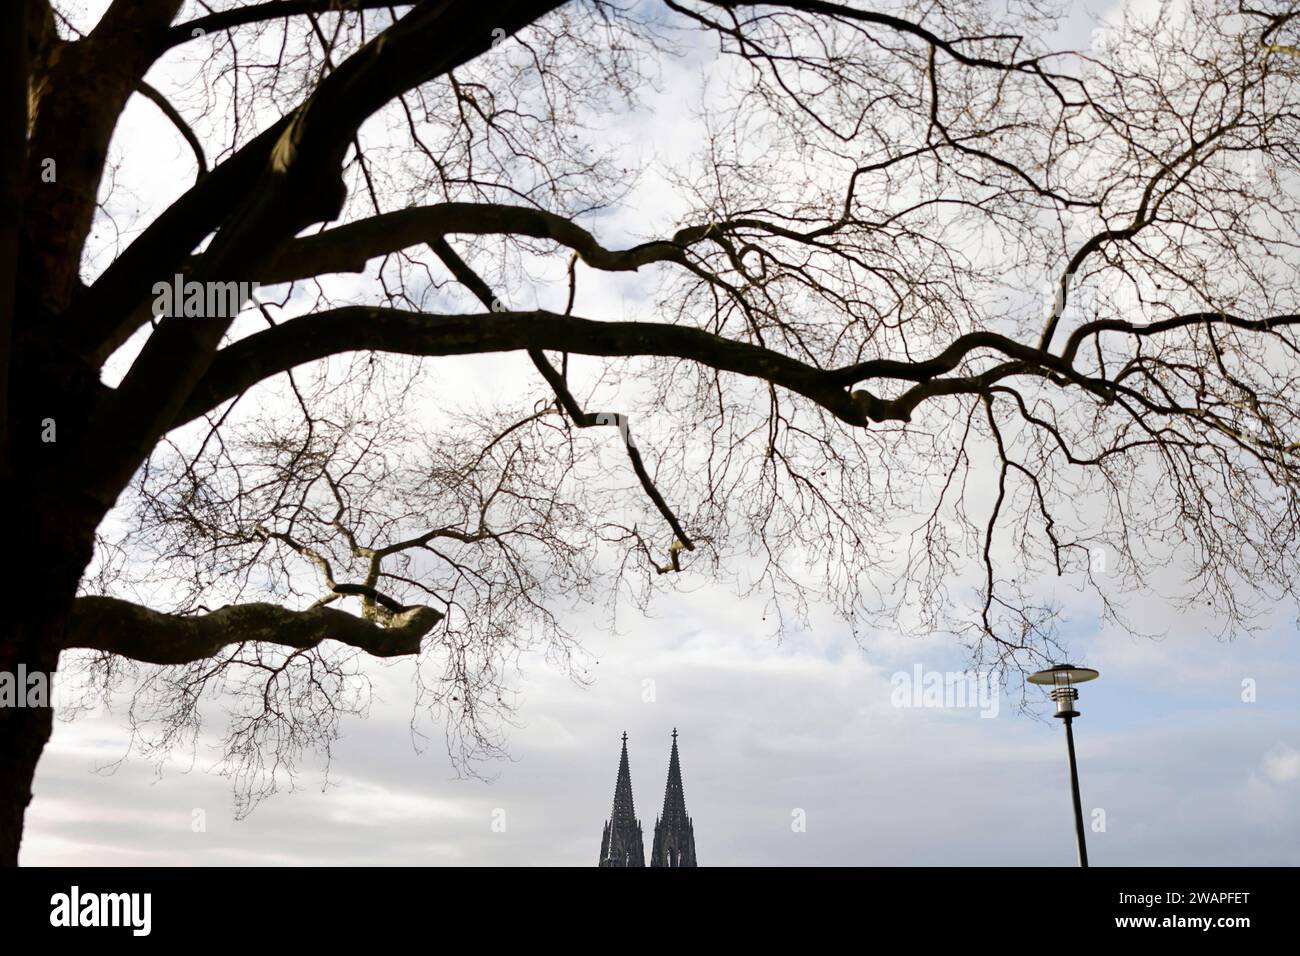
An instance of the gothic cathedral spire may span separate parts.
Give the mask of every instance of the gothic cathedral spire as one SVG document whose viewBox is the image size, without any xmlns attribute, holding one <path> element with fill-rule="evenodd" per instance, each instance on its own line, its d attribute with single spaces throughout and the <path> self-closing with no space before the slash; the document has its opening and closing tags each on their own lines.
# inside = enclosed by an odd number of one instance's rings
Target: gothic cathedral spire
<svg viewBox="0 0 1300 956">
<path fill-rule="evenodd" d="M 627 749 L 627 735 L 625 731 L 622 736 L 622 750 L 611 816 L 604 829 L 599 867 L 645 867 L 644 850 L 641 824 L 635 815 Z M 676 758 L 674 749 L 674 767 Z"/>
<path fill-rule="evenodd" d="M 677 744 L 677 732 L 674 727 L 669 769 L 662 813 L 656 822 L 651 861 L 651 867 L 697 867 L 692 821 L 686 811 Z"/>
</svg>

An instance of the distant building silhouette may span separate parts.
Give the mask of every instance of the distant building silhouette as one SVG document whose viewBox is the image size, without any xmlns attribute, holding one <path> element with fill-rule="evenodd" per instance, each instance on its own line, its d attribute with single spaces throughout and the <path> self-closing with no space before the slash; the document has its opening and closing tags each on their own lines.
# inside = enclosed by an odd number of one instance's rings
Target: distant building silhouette
<svg viewBox="0 0 1300 956">
<path fill-rule="evenodd" d="M 667 781 L 662 811 L 656 822 L 650 866 L 655 867 L 697 867 L 693 830 L 693 823 L 686 810 L 677 743 L 677 732 L 674 727 Z M 604 826 L 599 867 L 645 867 L 642 827 L 635 814 L 627 747 L 627 735 L 625 731 L 622 736 L 622 749 L 611 817 Z"/>
<path fill-rule="evenodd" d="M 599 867 L 644 867 L 644 851 L 641 825 L 635 814 L 629 768 L 626 731 L 622 736 L 622 750 L 611 816 L 604 829 Z"/>
<path fill-rule="evenodd" d="M 656 821 L 651 861 L 651 867 L 697 867 L 692 821 L 686 811 L 677 744 L 677 732 L 674 727 L 669 769 L 662 812 Z"/>
</svg>

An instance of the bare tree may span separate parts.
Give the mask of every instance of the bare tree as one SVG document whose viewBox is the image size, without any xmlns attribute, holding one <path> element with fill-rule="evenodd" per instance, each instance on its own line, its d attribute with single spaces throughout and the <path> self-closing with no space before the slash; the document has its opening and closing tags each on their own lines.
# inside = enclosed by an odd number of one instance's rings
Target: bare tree
<svg viewBox="0 0 1300 956">
<path fill-rule="evenodd" d="M 1053 654 L 1059 606 L 1040 584 L 1045 575 L 1095 592 L 1118 621 L 1126 594 L 1160 587 L 1176 600 L 1209 605 L 1230 634 L 1294 590 L 1297 530 L 1297 16 L 1290 4 L 1166 3 L 1110 23 L 1090 50 L 1054 49 L 1051 10 L 1029 1 L 1000 18 L 972 3 L 686 0 L 656 2 L 275 0 L 244 5 L 115 0 L 92 26 L 46 0 L 19 0 L 4 12 L 1 468 L 19 574 L 0 640 L 0 672 L 53 673 L 65 651 L 110 686 L 134 686 L 133 719 L 146 749 L 163 752 L 197 733 L 205 694 L 232 700 L 225 755 L 248 800 L 274 787 L 305 747 L 327 751 L 339 718 L 366 707 L 360 657 L 421 656 L 427 701 L 459 762 L 496 752 L 514 657 L 539 646 L 582 680 L 562 603 L 646 598 L 653 587 L 745 569 L 737 585 L 769 596 L 780 622 L 813 599 L 833 601 L 856 628 L 879 618 L 957 635 L 978 659 L 1021 668 Z M 637 169 L 604 131 L 680 52 L 709 44 L 720 56 L 697 105 L 698 148 Z M 113 132 L 136 93 L 176 128 L 175 200 L 138 223 L 117 221 L 115 166 L 145 159 Z M 51 730 L 50 708 L 0 708 L 0 861 L 15 863 L 35 766 Z M 441 390 L 436 421 L 428 414 L 430 358 L 523 353 L 536 376 L 531 399 L 478 410 Z M 637 273 L 645 318 L 581 314 L 597 274 Z M 258 281 L 266 294 L 240 308 L 156 307 L 175 275 L 201 290 Z M 656 176 L 664 208 L 632 206 L 635 176 Z M 616 214 L 636 223 L 635 245 L 601 239 Z"/>
</svg>

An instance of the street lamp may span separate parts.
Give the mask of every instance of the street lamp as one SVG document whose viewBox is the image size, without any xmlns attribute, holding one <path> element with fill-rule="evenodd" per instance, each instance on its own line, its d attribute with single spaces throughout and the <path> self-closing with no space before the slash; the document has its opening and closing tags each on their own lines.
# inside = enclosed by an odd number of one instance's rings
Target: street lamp
<svg viewBox="0 0 1300 956">
<path fill-rule="evenodd" d="M 1079 696 L 1075 685 L 1095 679 L 1100 675 L 1097 670 L 1066 664 L 1061 664 L 1035 673 L 1027 678 L 1033 684 L 1052 686 L 1051 698 L 1056 704 L 1055 717 L 1063 719 L 1065 726 L 1078 850 L 1079 866 L 1088 867 L 1084 827 L 1072 730 L 1072 719 L 1080 715 L 1074 706 Z"/>
</svg>

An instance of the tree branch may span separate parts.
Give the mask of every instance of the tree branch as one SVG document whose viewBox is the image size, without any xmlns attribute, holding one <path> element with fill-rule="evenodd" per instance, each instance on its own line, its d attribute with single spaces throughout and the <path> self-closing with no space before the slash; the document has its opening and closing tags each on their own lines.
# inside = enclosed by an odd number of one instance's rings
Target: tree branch
<svg viewBox="0 0 1300 956">
<path fill-rule="evenodd" d="M 378 658 L 418 654 L 422 640 L 444 616 L 438 610 L 423 606 L 409 607 L 393 615 L 385 628 L 337 609 L 319 606 L 303 611 L 291 611 L 266 602 L 227 606 L 201 616 L 184 616 L 160 612 L 116 598 L 93 596 L 76 599 L 70 616 L 63 649 L 83 648 L 109 652 L 151 664 L 182 664 L 210 657 L 227 645 L 256 642 L 302 649 L 313 647 L 328 639 L 352 646 Z"/>
<path fill-rule="evenodd" d="M 342 13 L 410 6 L 415 1 L 399 2 L 392 0 L 268 0 L 268 1 L 216 12 L 173 26 L 163 39 L 163 51 L 210 33 L 232 29 L 240 26 L 313 13 Z"/>
<path fill-rule="evenodd" d="M 291 118 L 272 148 L 270 159 L 213 239 L 194 280 L 228 282 L 251 278 L 259 262 L 274 256 L 285 243 L 308 224 L 336 219 L 347 193 L 341 175 L 343 157 L 361 123 L 391 99 L 483 53 L 492 44 L 494 28 L 514 33 L 557 6 L 561 0 L 507 0 L 487 9 L 474 5 L 426 0 L 372 40 L 325 78 Z M 95 411 L 77 457 L 99 473 L 88 495 L 104 503 L 114 500 L 206 371 L 233 317 L 188 318 L 172 316 L 161 321 L 111 398 Z"/>
<path fill-rule="evenodd" d="M 890 14 L 856 9 L 843 4 L 824 0 L 703 0 L 711 6 L 731 11 L 741 8 L 768 8 L 815 15 L 884 27 L 901 34 L 911 36 L 943 51 L 955 61 L 964 65 L 1002 71 L 1024 71 L 1059 80 L 1075 80 L 1064 74 L 1045 73 L 1041 65 L 1048 56 L 1036 56 L 1004 61 L 967 53 L 957 47 L 962 40 L 950 41 L 939 36 L 920 24 Z M 679 12 L 692 16 L 690 11 L 669 0 L 668 5 Z M 976 39 L 993 39 L 1014 40 L 1019 47 L 1020 37 L 981 37 Z"/>
<path fill-rule="evenodd" d="M 1285 314 L 1255 321 L 1224 313 L 1192 313 L 1145 325 L 1107 319 L 1086 323 L 1073 332 L 1063 355 L 1044 351 L 991 331 L 964 334 L 937 356 L 921 360 L 876 359 L 825 370 L 761 346 L 729 339 L 694 327 L 642 322 L 605 322 L 544 311 L 441 315 L 355 306 L 308 315 L 245 338 L 221 350 L 171 426 L 178 427 L 271 376 L 336 353 L 372 350 L 414 355 L 441 356 L 515 350 L 544 350 L 613 357 L 661 356 L 676 357 L 767 381 L 808 397 L 841 420 L 857 426 L 886 421 L 909 421 L 912 411 L 926 399 L 943 395 L 982 394 L 996 381 L 1012 375 L 1029 374 L 1074 384 L 1107 401 L 1124 388 L 1117 380 L 1088 376 L 1072 364 L 1078 347 L 1089 336 L 1113 331 L 1141 338 L 1191 326 L 1220 325 L 1260 332 L 1300 325 L 1300 314 Z M 1010 358 L 976 375 L 944 378 L 979 348 L 999 352 Z M 878 379 L 915 382 L 915 386 L 891 400 L 854 385 Z"/>
<path fill-rule="evenodd" d="M 733 341 L 693 327 L 637 322 L 605 322 L 541 311 L 451 315 L 432 315 L 401 310 L 354 306 L 304 316 L 247 337 L 221 350 L 171 426 L 175 427 L 226 401 L 258 382 L 299 365 L 342 352 L 373 350 L 415 355 L 436 356 L 535 349 L 608 356 L 671 356 L 700 362 L 718 369 L 763 379 L 807 396 L 846 422 L 856 425 L 867 424 L 869 400 L 855 397 L 837 384 L 833 374 L 776 352 L 744 342 Z"/>
<path fill-rule="evenodd" d="M 675 241 L 650 241 L 625 250 L 611 250 L 602 245 L 591 233 L 566 218 L 544 210 L 503 204 L 451 202 L 386 213 L 290 241 L 259 278 L 265 285 L 287 282 L 335 272 L 361 272 L 368 260 L 452 234 L 480 235 L 507 234 L 552 240 L 576 252 L 585 264 L 604 271 L 635 271 L 644 265 L 661 262 L 684 263 L 683 243 Z"/>
<path fill-rule="evenodd" d="M 532 362 L 554 391 L 558 401 L 576 427 L 581 428 L 616 425 L 621 433 L 629 460 L 643 488 L 672 530 L 677 541 L 687 550 L 694 550 L 694 543 L 652 479 L 632 438 L 625 415 L 585 412 L 571 392 L 563 374 L 554 368 L 541 349 L 530 349 L 528 354 Z M 430 241 L 430 247 L 462 284 L 466 285 L 481 303 L 490 309 L 499 304 L 486 282 L 474 272 L 442 237 Z M 570 267 L 571 283 L 574 277 L 572 261 Z M 571 284 L 570 311 L 574 286 Z M 673 552 L 675 566 L 677 552 Z"/>
<path fill-rule="evenodd" d="M 180 114 L 160 92 L 142 79 L 138 85 L 139 92 L 156 105 L 184 138 L 194 153 L 198 169 L 196 180 L 201 178 L 207 174 L 208 168 L 202 145 L 193 131 Z"/>
</svg>

